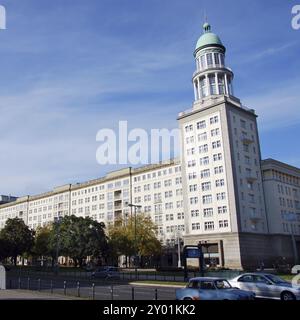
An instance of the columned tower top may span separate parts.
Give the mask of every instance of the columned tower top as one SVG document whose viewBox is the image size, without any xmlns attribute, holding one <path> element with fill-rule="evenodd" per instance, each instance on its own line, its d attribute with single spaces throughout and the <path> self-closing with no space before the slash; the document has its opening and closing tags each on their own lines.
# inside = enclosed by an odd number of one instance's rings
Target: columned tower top
<svg viewBox="0 0 300 320">
<path fill-rule="evenodd" d="M 208 99 L 214 96 L 226 95 L 227 96 L 233 96 L 233 91 L 232 82 L 234 75 L 232 71 L 225 66 L 225 55 L 226 49 L 218 35 L 212 33 L 210 24 L 206 22 L 203 26 L 203 33 L 198 40 L 194 53 L 194 55 L 196 62 L 196 70 L 193 75 L 193 81 L 195 97 L 195 102 L 200 102 Z"/>
</svg>

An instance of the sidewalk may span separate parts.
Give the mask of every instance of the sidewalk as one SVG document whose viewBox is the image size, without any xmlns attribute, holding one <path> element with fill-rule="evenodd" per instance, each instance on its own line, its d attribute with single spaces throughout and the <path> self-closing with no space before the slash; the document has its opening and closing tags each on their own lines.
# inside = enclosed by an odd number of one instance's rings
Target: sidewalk
<svg viewBox="0 0 300 320">
<path fill-rule="evenodd" d="M 67 296 L 51 294 L 49 294 L 41 292 L 22 290 L 0 290 L 0 300 L 78 300 L 79 298 Z"/>
</svg>

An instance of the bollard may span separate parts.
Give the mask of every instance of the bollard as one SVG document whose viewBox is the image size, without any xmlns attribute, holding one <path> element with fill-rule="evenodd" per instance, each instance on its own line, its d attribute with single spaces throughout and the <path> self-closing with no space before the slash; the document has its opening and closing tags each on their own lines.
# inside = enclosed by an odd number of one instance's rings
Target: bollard
<svg viewBox="0 0 300 320">
<path fill-rule="evenodd" d="M 30 290 L 30 279 L 28 276 L 27 283 L 27 290 Z"/>
<path fill-rule="evenodd" d="M 64 291 L 64 295 L 66 295 L 66 281 L 64 281 L 63 285 Z"/>
<path fill-rule="evenodd" d="M 132 289 L 132 300 L 135 300 L 135 290 L 133 286 Z"/>
<path fill-rule="evenodd" d="M 92 283 L 92 300 L 95 300 L 95 285 L 96 284 Z"/>
<path fill-rule="evenodd" d="M 50 286 L 50 291 L 52 295 L 53 293 L 53 282 L 51 279 Z"/>
<path fill-rule="evenodd" d="M 155 300 L 158 300 L 158 289 L 156 287 L 155 292 Z"/>
<path fill-rule="evenodd" d="M 114 297 L 113 286 L 114 285 L 111 285 L 111 299 L 112 301 Z"/>
<path fill-rule="evenodd" d="M 77 297 L 80 297 L 80 283 L 78 280 L 77 285 Z"/>
</svg>

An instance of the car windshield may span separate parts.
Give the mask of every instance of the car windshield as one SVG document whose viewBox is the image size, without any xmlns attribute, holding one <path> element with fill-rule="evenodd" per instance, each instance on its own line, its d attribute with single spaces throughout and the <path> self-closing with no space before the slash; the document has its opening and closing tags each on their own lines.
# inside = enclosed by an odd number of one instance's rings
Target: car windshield
<svg viewBox="0 0 300 320">
<path fill-rule="evenodd" d="M 224 280 L 217 280 L 216 279 L 215 284 L 218 289 L 230 289 L 232 288 L 228 281 Z"/>
<path fill-rule="evenodd" d="M 266 275 L 266 279 L 267 278 L 273 282 L 273 283 L 278 284 L 282 283 L 286 283 L 286 281 L 277 276 L 273 275 Z"/>
</svg>

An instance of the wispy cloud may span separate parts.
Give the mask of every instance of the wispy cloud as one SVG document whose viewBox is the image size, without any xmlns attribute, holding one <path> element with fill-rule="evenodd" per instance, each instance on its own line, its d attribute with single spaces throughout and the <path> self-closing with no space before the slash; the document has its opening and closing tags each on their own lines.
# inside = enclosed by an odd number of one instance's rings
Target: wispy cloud
<svg viewBox="0 0 300 320">
<path fill-rule="evenodd" d="M 300 123 L 300 79 L 294 79 L 294 82 L 282 83 L 282 85 L 275 88 L 262 94 L 258 94 L 244 98 L 243 100 L 249 107 L 254 108 L 259 116 L 258 120 L 260 124 L 260 129 L 261 131 L 278 129 Z"/>
</svg>

